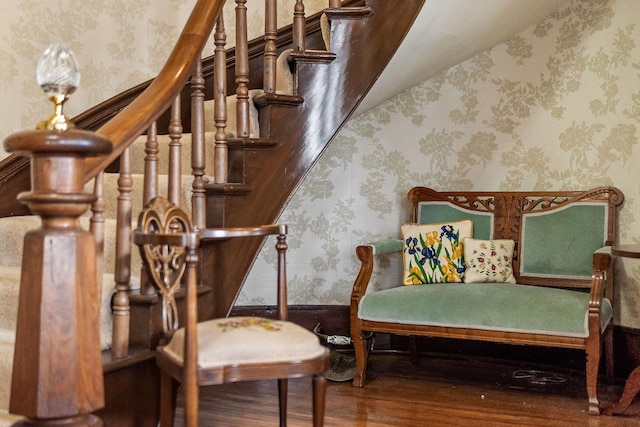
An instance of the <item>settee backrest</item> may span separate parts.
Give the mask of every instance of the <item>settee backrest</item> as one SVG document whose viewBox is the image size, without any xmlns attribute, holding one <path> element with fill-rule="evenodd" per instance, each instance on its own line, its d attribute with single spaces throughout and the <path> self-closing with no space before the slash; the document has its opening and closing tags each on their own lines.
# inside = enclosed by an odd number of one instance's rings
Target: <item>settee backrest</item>
<svg viewBox="0 0 640 427">
<path fill-rule="evenodd" d="M 420 223 L 436 223 L 471 219 L 474 225 L 473 237 L 477 239 L 511 239 L 516 242 L 513 264 L 514 273 L 518 283 L 550 286 L 588 288 L 591 284 L 592 256 L 597 249 L 614 244 L 616 233 L 616 207 L 622 203 L 624 197 L 619 189 L 612 187 L 601 187 L 586 191 L 506 192 L 440 192 L 424 187 L 416 187 L 410 190 L 408 197 L 413 206 L 413 221 Z"/>
</svg>

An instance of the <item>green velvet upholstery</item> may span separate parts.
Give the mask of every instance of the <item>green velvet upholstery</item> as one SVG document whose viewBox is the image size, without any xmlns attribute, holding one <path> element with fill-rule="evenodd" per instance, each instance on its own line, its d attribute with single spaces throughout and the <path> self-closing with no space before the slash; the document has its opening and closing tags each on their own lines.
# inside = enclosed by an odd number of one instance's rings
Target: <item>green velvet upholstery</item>
<svg viewBox="0 0 640 427">
<path fill-rule="evenodd" d="M 436 285 L 397 287 L 365 295 L 359 305 L 358 317 L 362 319 L 405 324 L 459 327 L 463 328 L 518 332 L 577 337 L 588 337 L 587 317 L 589 294 L 580 291 L 515 284 L 484 283 L 480 286 L 458 283 Z M 612 308 L 609 300 L 603 300 L 601 321 L 603 330 L 612 317 Z"/>
<path fill-rule="evenodd" d="M 368 245 L 373 248 L 373 253 L 378 255 L 387 253 L 398 252 L 402 251 L 403 247 L 403 241 L 400 239 L 390 239 L 388 240 L 383 240 L 369 243 Z"/>
<path fill-rule="evenodd" d="M 473 238 L 488 240 L 493 238 L 493 214 L 467 210 L 446 202 L 420 202 L 418 209 L 418 222 L 422 224 L 459 221 L 467 219 L 473 221 Z"/>
<path fill-rule="evenodd" d="M 603 246 L 606 240 L 607 225 L 607 203 L 584 203 L 579 205 L 573 205 L 566 208 L 548 211 L 538 214 L 527 214 L 523 215 L 522 225 L 523 229 L 521 245 L 520 274 L 531 276 L 577 278 L 590 279 L 592 271 L 592 257 L 594 252 Z"/>
</svg>

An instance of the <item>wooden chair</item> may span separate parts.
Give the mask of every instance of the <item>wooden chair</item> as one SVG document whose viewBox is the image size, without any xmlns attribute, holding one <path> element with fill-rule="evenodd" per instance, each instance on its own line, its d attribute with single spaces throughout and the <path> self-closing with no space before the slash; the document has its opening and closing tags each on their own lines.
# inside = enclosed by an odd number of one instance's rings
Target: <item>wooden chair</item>
<svg viewBox="0 0 640 427">
<path fill-rule="evenodd" d="M 329 366 L 329 350 L 321 344 L 314 333 L 287 320 L 287 302 L 285 260 L 287 226 L 283 225 L 269 225 L 260 227 L 195 230 L 187 214 L 164 198 L 155 198 L 140 215 L 138 227 L 134 233 L 134 241 L 139 247 L 148 277 L 157 289 L 162 301 L 162 320 L 167 343 L 157 348 L 157 363 L 161 371 L 161 426 L 172 426 L 175 415 L 177 381 L 183 385 L 185 405 L 185 427 L 198 426 L 198 387 L 231 382 L 278 379 L 280 426 L 286 426 L 287 396 L 287 379 L 304 376 L 313 376 L 313 426 L 323 426 L 326 388 L 326 374 Z M 277 235 L 278 269 L 277 319 L 257 317 L 232 317 L 209 320 L 197 323 L 197 286 L 198 248 L 201 241 Z M 179 327 L 176 294 L 181 288 L 181 281 L 186 286 L 184 327 Z"/>
</svg>

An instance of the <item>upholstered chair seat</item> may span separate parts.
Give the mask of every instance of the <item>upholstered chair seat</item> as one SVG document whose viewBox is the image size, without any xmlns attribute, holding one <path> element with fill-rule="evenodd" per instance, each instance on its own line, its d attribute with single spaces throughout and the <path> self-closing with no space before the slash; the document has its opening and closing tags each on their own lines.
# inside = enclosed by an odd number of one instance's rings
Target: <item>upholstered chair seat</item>
<svg viewBox="0 0 640 427">
<path fill-rule="evenodd" d="M 325 353 L 326 349 L 319 341 L 318 337 L 312 332 L 292 322 L 256 317 L 229 317 L 202 322 L 197 325 L 198 334 L 198 369 L 220 368 L 229 365 L 236 366 L 250 364 L 262 364 L 303 361 L 320 357 Z M 173 336 L 169 344 L 160 348 L 162 352 L 175 363 L 183 365 L 184 336 L 184 328 L 180 328 Z"/>
</svg>

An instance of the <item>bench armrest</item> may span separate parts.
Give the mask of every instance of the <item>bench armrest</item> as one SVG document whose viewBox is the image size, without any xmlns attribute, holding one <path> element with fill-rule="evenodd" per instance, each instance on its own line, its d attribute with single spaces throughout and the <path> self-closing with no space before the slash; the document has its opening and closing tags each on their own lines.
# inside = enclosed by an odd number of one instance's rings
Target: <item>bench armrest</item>
<svg viewBox="0 0 640 427">
<path fill-rule="evenodd" d="M 403 241 L 399 239 L 387 239 L 389 240 L 384 240 L 372 242 L 363 246 L 368 246 L 372 247 L 373 255 L 378 255 L 382 254 L 398 252 L 402 251 L 403 247 Z"/>
<path fill-rule="evenodd" d="M 375 255 L 388 254 L 402 251 L 403 245 L 403 241 L 398 239 L 389 239 L 369 243 L 365 245 L 361 245 L 356 248 L 356 254 L 361 263 L 360 269 L 353 286 L 351 297 L 351 311 L 357 311 L 359 302 L 366 292 L 368 286 L 373 272 Z"/>
<path fill-rule="evenodd" d="M 590 333 L 600 334 L 600 316 L 602 300 L 605 296 L 608 281 L 613 280 L 611 246 L 606 246 L 595 251 L 593 255 L 592 280 L 592 284 L 590 292 L 589 305 L 589 329 Z"/>
</svg>

